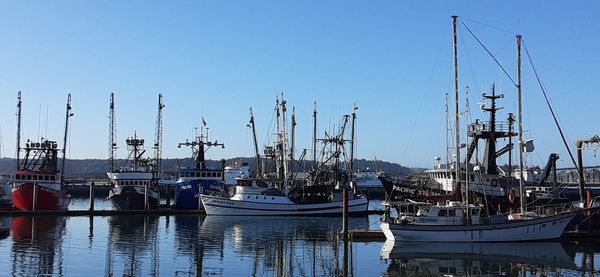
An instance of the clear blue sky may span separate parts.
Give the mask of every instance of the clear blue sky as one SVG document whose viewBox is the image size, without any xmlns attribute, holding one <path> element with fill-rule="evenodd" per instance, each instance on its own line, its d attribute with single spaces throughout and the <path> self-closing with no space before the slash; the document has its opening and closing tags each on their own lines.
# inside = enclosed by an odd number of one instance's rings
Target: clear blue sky
<svg viewBox="0 0 600 277">
<path fill-rule="evenodd" d="M 600 3 L 592 1 L 4 1 L 0 6 L 0 118 L 4 156 L 14 157 L 16 120 L 15 115 L 16 91 L 23 91 L 24 107 L 23 133 L 25 138 L 37 138 L 39 125 L 42 134 L 46 134 L 46 112 L 48 108 L 48 136 L 62 141 L 64 108 L 67 92 L 72 93 L 74 114 L 69 149 L 71 158 L 107 158 L 108 101 L 110 92 L 116 92 L 119 145 L 135 130 L 149 141 L 153 141 L 157 94 L 164 93 L 164 157 L 183 157 L 189 155 L 188 151 L 176 148 L 177 143 L 190 137 L 203 115 L 211 128 L 211 136 L 226 144 L 226 150 L 212 151 L 209 157 L 215 159 L 252 155 L 250 131 L 246 128 L 249 106 L 254 107 L 260 142 L 265 142 L 271 122 L 274 96 L 282 90 L 297 109 L 299 148 L 310 148 L 312 102 L 318 101 L 321 132 L 345 113 L 349 113 L 353 102 L 358 104 L 358 157 L 396 162 L 409 166 L 429 167 L 444 150 L 444 92 L 452 92 L 451 15 L 458 14 L 501 61 L 511 75 L 515 76 L 515 35 L 477 24 L 473 20 L 496 26 L 514 33 L 522 33 L 570 141 L 600 132 L 594 119 L 600 102 L 599 87 Z M 464 104 L 464 87 L 470 86 L 473 117 L 483 117 L 478 109 L 479 93 L 494 83 L 506 94 L 500 118 L 517 109 L 515 89 L 462 26 L 459 31 L 461 108 Z M 528 136 L 536 140 L 536 153 L 529 156 L 530 163 L 542 164 L 550 152 L 561 153 L 561 165 L 569 165 L 567 156 L 528 64 L 524 58 L 525 124 Z M 599 164 L 590 152 L 588 162 Z M 125 150 L 121 148 L 118 156 L 125 157 Z"/>
</svg>

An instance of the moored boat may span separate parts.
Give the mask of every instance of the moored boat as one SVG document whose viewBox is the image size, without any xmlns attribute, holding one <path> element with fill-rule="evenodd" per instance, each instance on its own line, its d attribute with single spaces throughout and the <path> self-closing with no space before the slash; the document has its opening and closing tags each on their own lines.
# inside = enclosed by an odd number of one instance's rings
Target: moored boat
<svg viewBox="0 0 600 277">
<path fill-rule="evenodd" d="M 368 207 L 368 199 L 357 191 L 352 179 L 351 166 L 349 170 L 342 168 L 340 159 L 343 150 L 339 143 L 354 142 L 354 137 L 349 140 L 344 138 L 350 115 L 344 116 L 339 133 L 334 136 L 329 136 L 321 141 L 325 144 L 324 148 L 331 147 L 337 149 L 328 157 L 322 157 L 327 161 L 315 168 L 308 180 L 297 180 L 290 168 L 295 166 L 293 155 L 295 117 L 292 113 L 292 144 L 288 140 L 286 121 L 286 103 L 282 94 L 281 103 L 277 97 L 275 106 L 277 137 L 274 147 L 265 147 L 265 155 L 275 161 L 275 174 L 264 174 L 257 178 L 238 178 L 232 197 L 208 195 L 200 195 L 207 215 L 274 215 L 278 216 L 307 215 L 341 215 L 343 211 L 343 194 L 348 192 L 348 208 L 349 214 L 356 215 L 366 214 Z M 251 112 L 250 126 L 254 129 L 254 120 Z M 356 107 L 353 108 L 352 119 L 354 124 Z M 255 149 L 258 149 L 254 134 Z M 258 154 L 256 165 L 260 164 Z M 316 110 L 314 114 L 316 122 Z"/>
<path fill-rule="evenodd" d="M 58 147 L 57 142 L 42 138 L 40 142 L 27 141 L 24 148 L 21 149 L 20 144 L 21 95 L 19 91 L 18 100 L 18 128 L 17 143 L 19 147 L 17 150 L 17 159 L 18 167 L 11 179 L 13 182 L 11 192 L 12 201 L 15 208 L 22 210 L 67 210 L 70 201 L 70 197 L 67 193 L 63 180 L 65 164 L 65 154 L 66 150 L 63 150 L 62 165 L 61 171 L 58 167 Z M 66 143 L 69 118 L 73 115 L 71 112 L 71 98 L 68 94 L 66 118 L 64 146 L 66 147 Z M 25 151 L 25 157 L 21 160 L 19 155 L 22 149 Z"/>
<path fill-rule="evenodd" d="M 207 168 L 204 154 L 212 147 L 226 147 L 222 143 L 206 141 L 208 134 L 203 134 L 203 130 L 205 126 L 202 127 L 201 134 L 196 136 L 195 140 L 191 142 L 187 141 L 183 143 L 179 143 L 178 147 L 186 146 L 191 148 L 195 162 L 195 167 L 180 167 L 178 171 L 178 178 L 176 183 L 175 204 L 175 209 L 202 209 L 200 194 L 206 194 L 221 193 L 225 192 L 225 176 L 223 164 L 221 169 Z"/>
</svg>

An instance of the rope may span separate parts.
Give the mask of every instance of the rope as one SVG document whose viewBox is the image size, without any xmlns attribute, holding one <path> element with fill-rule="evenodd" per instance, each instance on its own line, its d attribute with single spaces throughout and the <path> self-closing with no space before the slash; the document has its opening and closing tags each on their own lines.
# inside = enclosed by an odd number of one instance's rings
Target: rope
<svg viewBox="0 0 600 277">
<path fill-rule="evenodd" d="M 539 86 L 543 94 L 548 107 L 550 111 L 556 126 L 559 132 L 564 145 L 565 146 L 570 157 L 575 167 L 580 173 L 582 169 L 578 167 L 570 148 L 567 142 L 564 134 L 561 128 L 551 104 L 550 103 L 548 96 L 537 71 L 533 63 L 530 55 L 528 49 L 523 40 L 523 44 L 527 56 L 534 73 Z"/>
<path fill-rule="evenodd" d="M 514 35 L 518 35 L 517 34 L 511 31 L 509 31 L 505 29 L 488 24 L 480 22 L 481 21 L 475 21 L 477 20 L 467 18 L 463 16 L 461 16 L 462 19 L 484 26 L 504 32 Z"/>
<path fill-rule="evenodd" d="M 517 86 L 516 82 L 515 82 L 505 69 L 500 63 L 497 59 L 485 46 L 479 39 L 468 27 L 465 23 L 461 21 L 462 24 L 482 47 L 492 58 L 501 69 L 504 73 L 509 79 L 513 84 L 515 86 Z"/>
</svg>

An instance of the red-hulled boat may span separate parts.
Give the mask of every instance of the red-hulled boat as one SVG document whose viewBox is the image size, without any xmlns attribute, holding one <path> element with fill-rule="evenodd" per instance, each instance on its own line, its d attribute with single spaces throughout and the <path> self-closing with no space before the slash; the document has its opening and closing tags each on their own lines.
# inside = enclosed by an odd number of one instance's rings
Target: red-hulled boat
<svg viewBox="0 0 600 277">
<path fill-rule="evenodd" d="M 70 199 L 63 182 L 63 172 L 59 171 L 58 166 L 58 150 L 57 142 L 42 138 L 41 142 L 35 142 L 28 140 L 24 148 L 21 148 L 19 142 L 20 138 L 21 96 L 19 91 L 18 100 L 18 134 L 17 139 L 19 147 L 17 155 L 18 168 L 13 177 L 13 183 L 11 192 L 13 204 L 17 209 L 24 210 L 56 210 L 67 209 Z M 65 146 L 69 119 L 72 115 L 69 94 L 67 104 L 67 110 L 65 132 Z M 65 151 L 63 151 L 62 164 L 62 169 L 65 169 Z M 21 161 L 19 155 L 22 149 L 25 153 L 25 157 Z"/>
</svg>

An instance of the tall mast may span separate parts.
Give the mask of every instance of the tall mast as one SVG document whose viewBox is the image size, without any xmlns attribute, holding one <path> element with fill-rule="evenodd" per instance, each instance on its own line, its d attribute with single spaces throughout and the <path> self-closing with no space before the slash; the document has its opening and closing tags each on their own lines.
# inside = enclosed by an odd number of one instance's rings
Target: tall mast
<svg viewBox="0 0 600 277">
<path fill-rule="evenodd" d="M 449 96 L 447 92 L 445 94 L 445 122 L 446 126 L 445 135 L 445 160 L 446 158 L 445 167 L 447 170 L 450 162 L 449 159 L 449 140 L 450 124 L 449 109 L 448 96 Z"/>
<path fill-rule="evenodd" d="M 455 103 L 455 151 L 456 161 L 455 165 L 456 175 L 456 181 L 457 185 L 460 185 L 460 142 L 459 119 L 459 103 L 458 96 L 459 98 L 458 83 L 458 62 L 457 39 L 457 16 L 452 16 L 453 22 L 453 41 L 454 63 L 454 81 Z M 466 193 L 468 198 L 468 190 Z"/>
<path fill-rule="evenodd" d="M 61 187 L 63 187 L 65 182 L 64 181 L 65 164 L 66 160 L 66 156 L 67 142 L 68 134 L 69 118 L 74 115 L 71 111 L 71 95 L 69 92 L 66 107 L 65 125 L 64 134 L 63 146 L 62 155 L 61 176 Z"/>
<path fill-rule="evenodd" d="M 18 91 L 17 114 L 17 134 L 16 151 L 16 155 L 17 169 L 19 168 L 20 158 L 20 148 L 21 128 L 21 124 L 22 104 L 21 91 Z"/>
<path fill-rule="evenodd" d="M 283 169 L 284 187 L 287 188 L 288 178 L 288 151 L 287 124 L 287 113 L 286 102 L 284 98 L 283 93 L 281 93 L 281 99 L 282 121 L 282 132 L 281 136 L 282 140 L 282 155 Z"/>
<path fill-rule="evenodd" d="M 280 124 L 280 110 L 279 99 L 277 95 L 276 97 L 275 109 L 276 117 L 276 131 L 275 154 L 275 158 L 276 172 L 277 178 L 282 178 L 281 173 L 281 166 L 282 168 L 281 161 L 280 156 L 281 156 L 280 152 L 282 151 L 281 135 Z"/>
<path fill-rule="evenodd" d="M 315 173 L 316 173 L 317 165 L 317 156 L 316 152 L 317 152 L 316 146 L 317 140 L 317 114 L 317 110 L 316 101 L 314 102 L 313 113 L 313 138 L 312 142 L 313 158 L 313 168 Z"/>
<path fill-rule="evenodd" d="M 154 145 L 155 151 L 155 166 L 156 164 L 155 173 L 157 174 L 156 178 L 160 178 L 162 166 L 161 162 L 162 158 L 162 134 L 163 128 L 162 111 L 165 106 L 162 99 L 162 94 L 159 94 L 158 103 L 158 108 L 156 124 L 155 129 L 155 141 Z"/>
<path fill-rule="evenodd" d="M 517 81 L 518 103 L 518 124 L 519 132 L 518 130 L 519 138 L 519 174 L 520 204 L 521 214 L 524 214 L 525 201 L 524 196 L 524 186 L 523 182 L 524 174 L 523 170 L 524 170 L 523 136 L 522 115 L 522 95 L 521 62 L 521 41 L 522 37 L 519 33 L 516 37 L 517 41 Z"/>
<path fill-rule="evenodd" d="M 115 152 L 117 147 L 116 140 L 116 125 L 115 108 L 114 93 L 111 93 L 110 100 L 109 124 L 109 154 L 110 172 L 114 172 L 115 170 Z"/>
<path fill-rule="evenodd" d="M 351 140 L 350 141 L 351 146 L 350 153 L 350 173 L 349 177 L 352 182 L 353 178 L 354 170 L 353 164 L 354 166 L 354 158 L 355 152 L 354 154 L 355 146 L 355 130 L 356 112 L 358 108 L 354 102 L 352 112 Z M 351 186 L 353 183 L 351 182 Z M 354 189 L 354 187 L 351 188 Z"/>
<path fill-rule="evenodd" d="M 295 141 L 295 128 L 297 124 L 295 118 L 295 107 L 294 105 L 292 109 L 291 124 L 291 134 L 290 153 L 290 160 L 294 161 Z"/>
<path fill-rule="evenodd" d="M 255 126 L 254 118 L 252 109 L 251 106 L 249 110 L 250 112 L 250 119 L 249 126 L 251 127 L 252 131 L 254 148 L 255 152 L 256 172 L 256 176 L 259 176 L 262 171 L 261 170 L 260 159 L 260 155 L 257 140 Z"/>
</svg>

